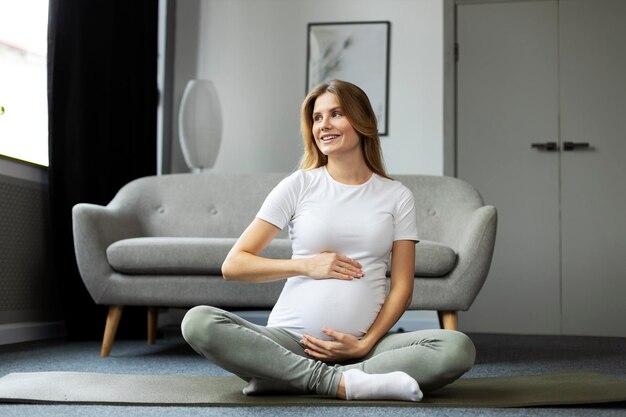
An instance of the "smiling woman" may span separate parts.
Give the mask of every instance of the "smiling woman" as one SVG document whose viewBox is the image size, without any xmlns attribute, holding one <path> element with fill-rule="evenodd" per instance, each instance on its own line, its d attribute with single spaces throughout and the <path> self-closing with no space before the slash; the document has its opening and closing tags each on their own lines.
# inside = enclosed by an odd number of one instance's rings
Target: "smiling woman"
<svg viewBox="0 0 626 417">
<path fill-rule="evenodd" d="M 0 75 L 0 113 L 4 113 L 0 121 L 0 154 L 44 166 L 48 166 L 48 136 L 46 68 L 47 40 L 48 0 L 26 0 L 20 1 L 0 0 L 0 67 L 2 71 Z"/>
<path fill-rule="evenodd" d="M 374 112 L 364 91 L 350 82 L 335 80 L 312 89 L 301 106 L 301 130 L 305 147 L 300 169 L 284 179 L 269 193 L 254 219 L 232 247 L 221 268 L 225 280 L 252 282 L 286 281 L 265 326 L 255 325 L 229 312 L 210 306 L 196 306 L 187 313 L 181 325 L 183 336 L 196 352 L 248 382 L 242 392 L 248 396 L 272 392 L 313 393 L 345 399 L 385 399 L 420 401 L 423 394 L 453 382 L 473 366 L 475 350 L 469 338 L 458 332 L 442 330 L 389 334 L 390 330 L 411 303 L 415 272 L 415 245 L 418 241 L 415 199 L 409 188 L 385 175 Z M 280 231 L 287 227 L 292 244 L 292 257 L 285 259 L 266 259 L 261 253 Z M 388 293 L 386 271 L 391 268 Z"/>
</svg>

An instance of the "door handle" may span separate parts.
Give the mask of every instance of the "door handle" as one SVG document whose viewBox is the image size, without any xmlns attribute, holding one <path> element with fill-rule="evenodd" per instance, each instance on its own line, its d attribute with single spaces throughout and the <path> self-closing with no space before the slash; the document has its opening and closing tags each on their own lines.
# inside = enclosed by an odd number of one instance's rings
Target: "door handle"
<svg viewBox="0 0 626 417">
<path fill-rule="evenodd" d="M 564 151 L 572 151 L 578 149 L 588 149 L 590 148 L 590 144 L 585 142 L 563 142 L 563 147 Z"/>
<path fill-rule="evenodd" d="M 543 143 L 532 143 L 530 148 L 534 148 L 547 151 L 557 151 L 558 149 L 558 144 L 555 142 L 547 142 Z"/>
</svg>

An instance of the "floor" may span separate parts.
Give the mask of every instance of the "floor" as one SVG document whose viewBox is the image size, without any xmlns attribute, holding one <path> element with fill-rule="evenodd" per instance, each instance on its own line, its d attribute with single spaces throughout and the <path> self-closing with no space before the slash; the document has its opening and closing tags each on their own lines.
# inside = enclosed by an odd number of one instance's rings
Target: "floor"
<svg viewBox="0 0 626 417">
<path fill-rule="evenodd" d="M 99 358 L 99 341 L 69 342 L 61 339 L 0 346 L 0 376 L 13 372 L 58 371 L 73 371 L 148 374 L 200 374 L 223 375 L 227 373 L 199 357 L 186 345 L 176 327 L 161 329 L 161 336 L 152 347 L 141 340 L 117 340 L 109 358 Z M 590 371 L 601 372 L 626 379 L 626 338 L 565 337 L 561 336 L 516 336 L 471 334 L 478 351 L 476 366 L 465 376 L 473 377 L 530 374 L 561 371 Z M 626 416 L 626 402 L 602 406 L 501 409 L 438 409 L 351 407 L 278 407 L 270 408 L 166 407 L 140 407 L 8 404 L 0 405 L 0 416 L 122 416 L 127 417 L 148 415 L 155 416 L 318 416 L 331 415 L 369 417 L 402 416 L 611 416 Z"/>
</svg>

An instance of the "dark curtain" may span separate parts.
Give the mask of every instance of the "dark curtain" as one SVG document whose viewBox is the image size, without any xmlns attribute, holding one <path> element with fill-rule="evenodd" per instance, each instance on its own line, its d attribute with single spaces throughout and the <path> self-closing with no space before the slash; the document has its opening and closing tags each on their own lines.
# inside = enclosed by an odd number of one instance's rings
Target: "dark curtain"
<svg viewBox="0 0 626 417">
<path fill-rule="evenodd" d="M 156 174 L 157 43 L 158 1 L 152 0 L 50 0 L 48 36 L 49 166 L 49 172 L 55 263 L 69 339 L 93 339 L 102 337 L 106 313 L 106 307 L 95 305 L 85 288 L 77 270 L 73 244 L 71 209 L 75 204 L 84 202 L 106 205 L 123 185 L 136 178 Z M 145 312 L 125 308 L 118 332 L 119 337 L 145 335 Z"/>
</svg>

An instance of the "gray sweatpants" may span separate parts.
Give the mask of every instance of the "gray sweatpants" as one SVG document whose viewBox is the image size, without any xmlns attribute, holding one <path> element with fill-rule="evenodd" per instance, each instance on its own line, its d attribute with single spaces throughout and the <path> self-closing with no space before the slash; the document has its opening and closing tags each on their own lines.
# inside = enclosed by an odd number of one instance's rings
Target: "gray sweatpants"
<svg viewBox="0 0 626 417">
<path fill-rule="evenodd" d="M 311 358 L 305 353 L 299 337 L 284 329 L 253 324 L 232 313 L 211 306 L 197 306 L 188 311 L 181 324 L 183 336 L 195 351 L 217 365 L 247 381 L 253 378 L 264 381 L 267 385 L 286 386 L 303 393 L 313 393 L 334 397 L 338 389 L 341 374 L 348 369 L 359 369 L 370 374 L 404 371 L 418 382 L 422 391 L 428 392 L 453 382 L 473 366 L 475 358 L 475 348 L 470 339 L 461 332 L 437 329 L 385 335 L 365 357 L 353 362 L 329 364 Z"/>
</svg>

